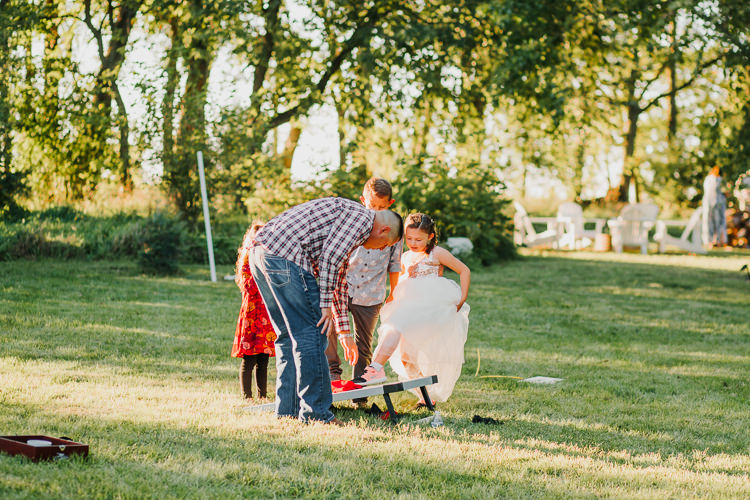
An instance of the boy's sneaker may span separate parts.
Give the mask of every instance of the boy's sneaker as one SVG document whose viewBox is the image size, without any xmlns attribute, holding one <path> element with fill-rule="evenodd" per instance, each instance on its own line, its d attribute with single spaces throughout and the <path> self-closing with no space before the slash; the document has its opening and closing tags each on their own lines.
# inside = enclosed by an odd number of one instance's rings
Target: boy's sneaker
<svg viewBox="0 0 750 500">
<path fill-rule="evenodd" d="M 387 380 L 383 368 L 378 370 L 371 365 L 370 365 L 365 368 L 364 374 L 359 377 L 353 379 L 352 382 L 356 384 L 365 386 L 379 383 L 383 382 Z"/>
</svg>

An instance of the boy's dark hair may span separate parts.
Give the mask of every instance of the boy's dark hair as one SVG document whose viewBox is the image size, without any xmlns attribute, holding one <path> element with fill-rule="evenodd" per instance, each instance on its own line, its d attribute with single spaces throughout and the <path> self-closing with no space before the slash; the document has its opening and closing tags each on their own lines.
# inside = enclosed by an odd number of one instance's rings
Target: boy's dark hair
<svg viewBox="0 0 750 500">
<path fill-rule="evenodd" d="M 385 198 L 388 200 L 392 200 L 392 187 L 390 183 L 386 180 L 381 178 L 372 177 L 365 183 L 364 190 L 368 191 L 374 194 L 379 197 Z"/>
<path fill-rule="evenodd" d="M 436 245 L 436 235 L 434 222 L 428 215 L 421 213 L 412 213 L 406 218 L 405 225 L 406 228 L 415 228 L 420 230 L 429 235 L 434 235 L 428 241 L 426 248 L 426 253 L 430 253 Z"/>
</svg>

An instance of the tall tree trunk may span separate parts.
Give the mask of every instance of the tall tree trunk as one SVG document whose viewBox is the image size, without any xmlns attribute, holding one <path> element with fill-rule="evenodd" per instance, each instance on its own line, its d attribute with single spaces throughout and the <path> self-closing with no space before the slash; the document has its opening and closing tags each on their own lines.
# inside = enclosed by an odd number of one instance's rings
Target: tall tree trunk
<svg viewBox="0 0 750 500">
<path fill-rule="evenodd" d="M 421 119 L 417 118 L 417 123 L 422 125 L 419 128 L 415 127 L 414 130 L 415 131 L 412 156 L 416 159 L 421 155 L 426 154 L 427 147 L 429 142 L 429 132 L 431 125 L 431 104 L 428 96 L 422 102 L 422 108 Z"/>
<path fill-rule="evenodd" d="M 177 62 L 179 55 L 179 46 L 180 42 L 179 27 L 178 21 L 176 17 L 172 17 L 169 21 L 171 32 L 170 37 L 171 41 L 171 45 L 167 54 L 166 69 L 166 73 L 167 79 L 165 87 L 165 92 L 162 103 L 162 141 L 163 145 L 162 156 L 163 169 L 167 172 L 171 171 L 174 160 L 174 102 L 178 80 Z"/>
<path fill-rule="evenodd" d="M 635 200 L 629 200 L 629 192 L 631 188 L 631 183 L 637 175 L 637 167 L 634 163 L 634 155 L 638 126 L 638 120 L 642 110 L 635 95 L 635 84 L 638 79 L 637 71 L 633 70 L 630 77 L 627 81 L 627 114 L 628 118 L 626 135 L 625 136 L 625 153 L 623 165 L 623 173 L 619 188 L 619 196 L 618 201 L 625 202 L 637 202 L 639 198 L 637 183 L 635 185 Z"/>
<path fill-rule="evenodd" d="M 584 132 L 576 149 L 576 159 L 575 178 L 573 183 L 574 189 L 575 201 L 579 203 L 582 199 L 583 179 L 583 174 L 586 152 L 585 144 L 587 143 L 587 134 Z"/>
<path fill-rule="evenodd" d="M 117 105 L 118 111 L 118 125 L 120 133 L 119 148 L 120 172 L 119 171 L 120 182 L 124 189 L 129 192 L 132 191 L 133 185 L 132 177 L 130 173 L 129 135 L 129 122 L 124 102 L 122 98 L 117 84 L 113 81 L 113 90 Z"/>
<path fill-rule="evenodd" d="M 11 175 L 10 169 L 12 158 L 12 128 L 11 119 L 12 109 L 9 101 L 10 93 L 9 82 L 7 78 L 0 78 L 0 179 L 4 186 L 8 181 L 7 177 Z M 10 65 L 6 58 L 11 51 L 10 34 L 8 31 L 4 30 L 0 32 L 0 70 L 4 71 L 9 71 Z M 6 8 L 7 0 L 0 0 L 0 8 Z M 0 194 L 0 200 L 3 194 L 12 196 L 12 193 L 6 192 Z"/>
<path fill-rule="evenodd" d="M 259 91 L 265 80 L 267 72 L 270 66 L 270 61 L 274 51 L 275 43 L 275 36 L 279 19 L 279 13 L 282 2 L 281 0 L 270 0 L 263 8 L 263 15 L 265 22 L 265 32 L 262 43 L 260 47 L 259 60 L 255 67 L 253 86 L 253 96 Z"/>
<path fill-rule="evenodd" d="M 200 213 L 200 199 L 199 184 L 196 172 L 196 152 L 202 151 L 206 160 L 206 170 L 209 171 L 210 161 L 206 151 L 207 139 L 205 112 L 207 93 L 207 86 L 213 57 L 209 29 L 204 23 L 207 12 L 203 0 L 190 0 L 190 19 L 187 25 L 198 31 L 191 39 L 185 50 L 191 56 L 184 62 L 188 65 L 186 82 L 180 108 L 180 116 L 176 147 L 175 161 L 167 178 L 178 209 L 184 215 L 191 221 L 196 221 Z"/>
<path fill-rule="evenodd" d="M 301 134 L 302 129 L 295 124 L 291 128 L 289 134 L 285 143 L 284 149 L 282 157 L 285 167 L 287 170 L 291 169 L 293 157 Z"/>
<path fill-rule="evenodd" d="M 207 43 L 199 37 L 193 37 L 190 45 L 187 50 L 191 56 L 188 62 L 186 85 L 182 101 L 178 137 L 179 141 L 183 144 L 193 143 L 192 146 L 202 146 L 205 139 L 205 108 L 207 93 L 207 85 L 210 72 L 211 57 Z"/>
<path fill-rule="evenodd" d="M 487 135 L 484 117 L 487 104 L 487 98 L 482 88 L 474 81 L 467 81 L 465 76 L 465 85 L 468 85 L 471 98 L 471 110 L 469 114 L 468 123 L 469 124 L 468 131 L 471 138 L 470 143 L 473 143 L 476 156 L 475 159 L 477 165 L 482 166 L 484 162 L 483 161 L 484 142 Z M 464 63 L 464 67 L 468 67 L 470 56 L 468 53 Z"/>
<path fill-rule="evenodd" d="M 113 93 L 113 85 L 119 76 L 119 72 L 125 57 L 129 36 L 142 1 L 124 0 L 116 10 L 106 13 L 112 16 L 113 21 L 110 27 L 109 45 L 105 50 L 104 45 L 105 36 L 101 31 L 94 27 L 89 14 L 89 27 L 99 46 L 99 53 L 101 65 L 96 77 L 96 90 L 94 94 L 94 102 L 106 115 L 111 109 L 111 102 L 115 97 Z M 86 0 L 85 4 L 90 10 L 90 0 Z M 110 3 L 110 9 L 114 8 Z"/>
<path fill-rule="evenodd" d="M 248 152 L 250 154 L 259 149 L 266 139 L 268 133 L 277 127 L 269 127 L 266 116 L 262 110 L 263 99 L 258 96 L 267 78 L 268 71 L 272 66 L 272 61 L 276 44 L 275 37 L 277 33 L 282 2 L 281 0 L 270 0 L 262 7 L 262 14 L 264 21 L 264 34 L 261 38 L 257 53 L 257 59 L 255 63 L 252 87 L 250 97 L 250 109 L 248 126 L 251 131 Z M 273 109 L 276 110 L 276 102 Z M 274 149 L 273 154 L 277 154 Z"/>
<path fill-rule="evenodd" d="M 670 161 L 675 161 L 677 122 L 677 117 L 678 113 L 676 101 L 677 89 L 677 65 L 678 51 L 677 24 L 677 9 L 673 14 L 671 25 L 672 47 L 672 52 L 667 67 L 667 72 L 669 83 L 669 110 L 667 140 L 668 142 Z"/>
<path fill-rule="evenodd" d="M 116 121 L 120 132 L 119 143 L 119 180 L 127 190 L 133 187 L 130 173 L 129 128 L 127 113 L 117 85 L 119 73 L 126 56 L 126 50 L 132 28 L 143 0 L 123 0 L 117 8 L 109 2 L 105 15 L 110 21 L 110 32 L 108 37 L 94 23 L 91 12 L 91 0 L 84 0 L 84 20 L 96 42 L 100 61 L 100 67 L 95 79 L 96 85 L 93 98 L 94 109 L 101 117 L 95 132 L 102 149 L 112 122 L 111 115 L 113 98 L 118 106 L 118 117 Z M 108 47 L 104 47 L 108 38 Z"/>
<path fill-rule="evenodd" d="M 32 46 L 33 40 L 30 36 L 25 40 L 24 53 L 25 79 L 27 84 L 32 87 L 36 78 L 37 69 L 32 56 Z"/>
<path fill-rule="evenodd" d="M 348 147 L 346 137 L 346 121 L 344 108 L 337 99 L 335 101 L 335 105 L 337 113 L 337 128 L 339 148 L 339 168 L 342 169 L 346 167 L 346 159 Z"/>
<path fill-rule="evenodd" d="M 57 116 L 59 109 L 59 83 L 62 73 L 59 62 L 58 43 L 59 45 L 59 27 L 60 19 L 56 0 L 46 0 L 44 9 L 47 20 L 45 24 L 45 38 L 43 64 L 44 80 L 45 84 L 44 89 L 45 106 L 43 108 L 46 114 L 45 121 L 51 126 L 56 128 Z"/>
</svg>

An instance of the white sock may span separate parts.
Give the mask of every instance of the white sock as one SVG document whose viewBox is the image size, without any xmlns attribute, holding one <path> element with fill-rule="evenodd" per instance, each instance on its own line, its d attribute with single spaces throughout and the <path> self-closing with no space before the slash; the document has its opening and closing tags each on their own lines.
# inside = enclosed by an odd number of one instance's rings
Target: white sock
<svg viewBox="0 0 750 500">
<path fill-rule="evenodd" d="M 371 365 L 374 368 L 379 371 L 379 370 L 383 369 L 383 365 L 376 362 L 372 362 Z"/>
</svg>

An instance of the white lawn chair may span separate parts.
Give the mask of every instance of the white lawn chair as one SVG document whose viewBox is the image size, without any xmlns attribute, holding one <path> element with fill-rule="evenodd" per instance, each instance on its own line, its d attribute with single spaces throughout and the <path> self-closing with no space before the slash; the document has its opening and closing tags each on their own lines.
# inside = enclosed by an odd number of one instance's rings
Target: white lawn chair
<svg viewBox="0 0 750 500">
<path fill-rule="evenodd" d="M 610 229 L 612 241 L 612 246 L 615 252 L 622 253 L 624 247 L 640 247 L 641 254 L 646 254 L 648 250 L 648 233 L 654 227 L 659 210 L 658 206 L 648 203 L 637 203 L 627 205 L 623 208 L 618 218 L 609 220 L 608 225 Z"/>
<path fill-rule="evenodd" d="M 653 239 L 659 243 L 659 252 L 664 253 L 667 245 L 675 246 L 690 253 L 703 254 L 707 253 L 702 244 L 701 231 L 701 209 L 696 209 L 688 221 L 668 221 L 660 220 L 656 222 L 656 231 Z M 676 227 L 686 226 L 679 238 L 674 237 L 668 234 L 667 229 L 669 226 Z"/>
<path fill-rule="evenodd" d="M 606 220 L 598 218 L 590 219 L 583 218 L 583 210 L 581 206 L 573 202 L 565 202 L 558 207 L 557 218 L 561 233 L 559 241 L 560 248 L 579 249 L 589 246 L 595 239 L 597 234 L 602 234 Z M 592 223 L 595 225 L 594 229 L 585 229 L 585 223 Z"/>
<path fill-rule="evenodd" d="M 538 246 L 546 246 L 557 247 L 559 231 L 557 230 L 558 222 L 555 217 L 539 217 L 531 218 L 520 203 L 513 202 L 516 212 L 514 218 L 514 241 L 516 245 L 521 246 L 533 247 Z M 533 226 L 534 223 L 545 224 L 545 229 L 541 232 L 537 233 Z"/>
</svg>

